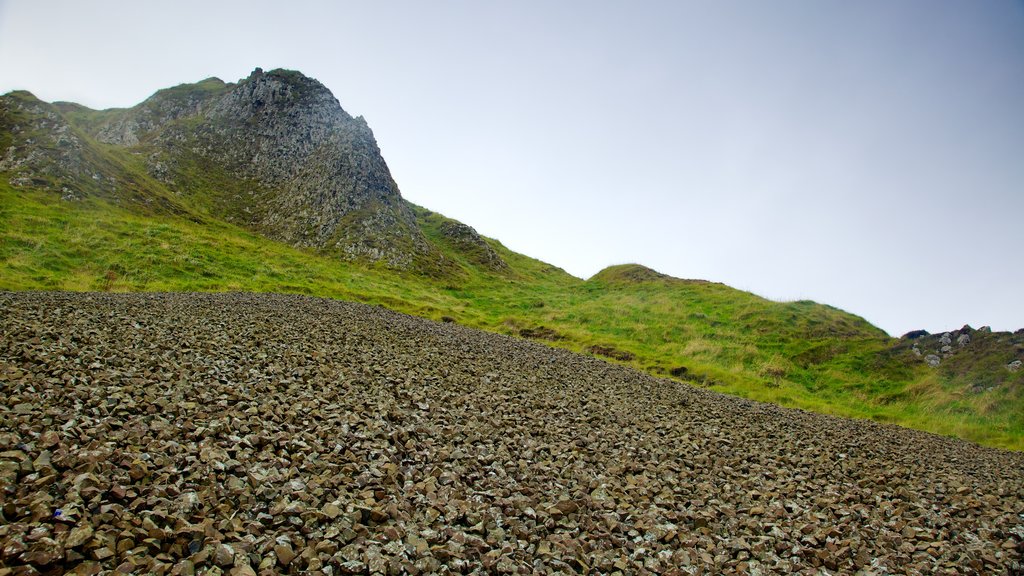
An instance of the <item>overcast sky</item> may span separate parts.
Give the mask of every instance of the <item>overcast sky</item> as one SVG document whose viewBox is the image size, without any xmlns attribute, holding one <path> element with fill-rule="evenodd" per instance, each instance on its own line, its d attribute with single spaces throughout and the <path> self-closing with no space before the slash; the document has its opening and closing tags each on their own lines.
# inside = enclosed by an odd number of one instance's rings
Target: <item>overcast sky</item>
<svg viewBox="0 0 1024 576">
<path fill-rule="evenodd" d="M 532 1 L 194 2 L 0 0 L 0 92 L 27 88 L 45 101 L 71 100 L 96 108 L 133 106 L 160 88 L 213 76 L 235 82 L 256 67 L 297 69 L 325 83 L 349 113 L 365 116 L 406 199 L 460 220 L 520 251 L 585 278 L 613 263 L 638 262 L 674 276 L 718 281 L 778 300 L 813 299 L 856 313 L 895 335 L 917 328 L 939 331 L 968 324 L 1010 331 L 1024 326 L 1024 2 L 1007 0 L 663 2 Z"/>
</svg>

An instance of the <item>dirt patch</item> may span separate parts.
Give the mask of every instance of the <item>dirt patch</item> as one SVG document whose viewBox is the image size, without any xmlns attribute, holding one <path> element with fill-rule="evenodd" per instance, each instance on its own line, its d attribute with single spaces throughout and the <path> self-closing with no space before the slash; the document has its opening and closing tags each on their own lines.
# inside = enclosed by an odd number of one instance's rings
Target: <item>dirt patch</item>
<svg viewBox="0 0 1024 576">
<path fill-rule="evenodd" d="M 562 340 L 564 337 L 554 330 L 543 326 L 531 328 L 526 328 L 519 330 L 519 335 L 524 338 L 552 341 Z"/>
<path fill-rule="evenodd" d="M 631 361 L 635 359 L 635 355 L 631 352 L 619 350 L 611 346 L 603 345 L 593 345 L 588 347 L 587 346 L 587 351 L 593 354 L 610 358 L 622 361 Z"/>
</svg>

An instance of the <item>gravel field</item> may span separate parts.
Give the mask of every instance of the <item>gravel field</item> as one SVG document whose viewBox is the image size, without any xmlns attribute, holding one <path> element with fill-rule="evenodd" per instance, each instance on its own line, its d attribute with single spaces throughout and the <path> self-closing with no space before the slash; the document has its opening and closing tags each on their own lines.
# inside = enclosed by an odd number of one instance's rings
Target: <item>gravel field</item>
<svg viewBox="0 0 1024 576">
<path fill-rule="evenodd" d="M 123 573 L 190 574 L 356 573 L 889 574 L 1020 574 L 1024 544 L 1024 455 L 900 428 L 835 418 L 733 398 L 531 342 L 410 317 L 375 307 L 305 297 L 255 294 L 132 294 L 0 293 L 0 504 L 0 574 Z"/>
</svg>

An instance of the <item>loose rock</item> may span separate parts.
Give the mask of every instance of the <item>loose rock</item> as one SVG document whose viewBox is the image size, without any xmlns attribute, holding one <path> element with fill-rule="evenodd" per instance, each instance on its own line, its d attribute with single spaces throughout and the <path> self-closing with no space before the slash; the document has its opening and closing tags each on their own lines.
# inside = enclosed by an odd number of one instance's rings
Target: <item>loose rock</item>
<svg viewBox="0 0 1024 576">
<path fill-rule="evenodd" d="M 1009 573 L 1022 562 L 1024 456 L 892 426 L 829 417 L 734 398 L 535 343 L 399 315 L 385 309 L 295 296 L 235 294 L 124 294 L 0 293 L 0 505 L 0 573 L 272 574 L 277 573 L 561 573 L 848 574 Z"/>
</svg>

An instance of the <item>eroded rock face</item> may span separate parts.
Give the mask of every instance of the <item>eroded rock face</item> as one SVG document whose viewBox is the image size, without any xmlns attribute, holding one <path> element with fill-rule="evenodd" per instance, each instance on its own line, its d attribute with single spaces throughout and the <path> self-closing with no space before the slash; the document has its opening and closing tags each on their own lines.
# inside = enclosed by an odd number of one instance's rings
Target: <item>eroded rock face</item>
<svg viewBox="0 0 1024 576">
<path fill-rule="evenodd" d="M 293 296 L 256 295 L 0 293 L 0 495 L 0 565 L 26 573 L 40 572 L 223 573 L 579 572 L 666 573 L 1005 573 L 1020 562 L 1024 532 L 1024 455 L 890 426 L 833 418 L 729 397 L 522 340 L 399 315 L 380 308 Z"/>
<path fill-rule="evenodd" d="M 0 155 L 0 171 L 10 172 L 13 184 L 71 190 L 71 194 L 115 194 L 113 182 L 122 178 L 115 163 L 104 163 L 100 151 L 85 150 L 75 131 L 81 131 L 106 144 L 124 147 L 145 158 L 151 176 L 185 200 L 198 200 L 218 217 L 253 228 L 264 235 L 295 245 L 328 249 L 348 257 L 381 261 L 397 268 L 409 268 L 416 258 L 436 259 L 435 248 L 422 236 L 410 207 L 404 202 L 365 119 L 351 117 L 322 83 L 291 70 L 256 71 L 236 84 L 226 84 L 217 79 L 162 90 L 132 109 L 90 112 L 89 121 L 75 125 L 75 105 L 50 105 L 27 95 L 0 97 L 0 123 L 14 134 L 16 142 Z"/>
<path fill-rule="evenodd" d="M 293 244 L 320 247 L 336 247 L 351 256 L 387 261 L 398 266 L 408 265 L 414 253 L 427 253 L 430 248 L 416 226 L 414 215 L 403 200 L 365 120 L 348 115 L 327 88 L 315 80 L 291 71 L 256 72 L 202 109 L 202 116 L 210 120 L 211 130 L 199 133 L 199 146 L 206 145 L 202 153 L 223 166 L 234 167 L 235 175 L 281 192 L 272 196 L 260 227 Z"/>
</svg>

